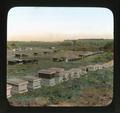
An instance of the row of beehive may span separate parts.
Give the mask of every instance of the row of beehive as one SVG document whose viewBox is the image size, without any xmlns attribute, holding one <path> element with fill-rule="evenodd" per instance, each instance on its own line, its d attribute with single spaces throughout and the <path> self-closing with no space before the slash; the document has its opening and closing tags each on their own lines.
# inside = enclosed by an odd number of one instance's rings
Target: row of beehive
<svg viewBox="0 0 120 113">
<path fill-rule="evenodd" d="M 70 80 L 70 79 L 79 78 L 83 75 L 87 75 L 87 72 L 90 71 L 95 71 L 99 69 L 105 68 L 106 67 L 106 63 L 101 65 L 95 64 L 97 65 L 92 65 L 84 66 L 76 68 L 73 68 L 69 70 L 64 70 L 64 68 L 55 68 L 43 69 L 39 71 L 37 76 L 26 76 L 21 78 L 23 79 L 18 78 L 10 79 L 8 79 L 7 84 L 7 97 L 11 97 L 12 94 L 19 93 L 23 93 L 28 91 L 29 90 L 33 90 L 41 87 L 42 86 L 53 86 L 57 84 L 62 83 L 62 82 Z M 112 65 L 108 65 L 111 66 L 114 64 L 112 62 Z"/>
</svg>

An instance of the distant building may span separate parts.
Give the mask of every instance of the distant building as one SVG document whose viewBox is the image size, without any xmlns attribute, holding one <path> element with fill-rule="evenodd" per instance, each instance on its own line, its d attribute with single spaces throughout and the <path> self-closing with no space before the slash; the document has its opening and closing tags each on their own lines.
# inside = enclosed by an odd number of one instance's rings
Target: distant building
<svg viewBox="0 0 120 113">
<path fill-rule="evenodd" d="M 53 56 L 53 61 L 63 61 L 67 62 L 81 59 L 78 55 L 78 52 L 72 51 L 62 51 L 61 53 L 57 53 L 57 54 Z"/>
</svg>

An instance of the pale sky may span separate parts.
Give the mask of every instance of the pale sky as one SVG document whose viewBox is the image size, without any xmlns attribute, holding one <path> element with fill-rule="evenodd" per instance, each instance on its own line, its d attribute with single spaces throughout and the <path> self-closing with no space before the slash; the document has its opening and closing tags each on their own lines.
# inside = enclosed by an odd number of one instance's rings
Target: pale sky
<svg viewBox="0 0 120 113">
<path fill-rule="evenodd" d="M 98 8 L 76 7 L 14 7 L 8 12 L 7 25 L 7 40 L 10 41 L 61 41 L 69 39 L 91 38 L 112 38 L 113 40 L 113 24 L 114 26 L 113 19 L 113 15 L 111 11 L 109 9 L 105 8 Z"/>
</svg>

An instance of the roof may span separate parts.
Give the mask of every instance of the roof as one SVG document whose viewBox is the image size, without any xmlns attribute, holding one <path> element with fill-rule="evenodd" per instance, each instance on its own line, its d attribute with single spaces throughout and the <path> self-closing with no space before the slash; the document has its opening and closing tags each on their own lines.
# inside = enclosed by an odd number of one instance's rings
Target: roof
<svg viewBox="0 0 120 113">
<path fill-rule="evenodd" d="M 88 56 L 86 55 L 91 55 L 95 52 L 87 51 L 81 51 L 80 50 L 79 55 Z"/>
<path fill-rule="evenodd" d="M 18 78 L 10 78 L 12 79 L 8 79 L 7 82 L 9 84 L 14 85 L 18 85 L 26 83 L 27 84 L 29 82 Z"/>
<path fill-rule="evenodd" d="M 78 52 L 74 51 L 62 51 L 59 53 L 55 54 L 53 58 L 58 58 L 62 57 L 69 58 L 79 58 L 78 54 L 79 56 Z"/>
<path fill-rule="evenodd" d="M 38 73 L 52 75 L 50 74 L 55 74 L 57 72 L 54 70 L 47 69 L 43 69 L 39 71 L 38 72 Z"/>
</svg>

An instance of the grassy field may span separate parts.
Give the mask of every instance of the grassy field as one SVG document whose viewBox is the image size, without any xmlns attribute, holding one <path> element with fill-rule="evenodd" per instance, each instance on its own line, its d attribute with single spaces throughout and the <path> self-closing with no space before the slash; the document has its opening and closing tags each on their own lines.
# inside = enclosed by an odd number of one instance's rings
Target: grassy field
<svg viewBox="0 0 120 113">
<path fill-rule="evenodd" d="M 10 98 L 9 100 L 10 104 L 18 106 L 29 106 L 33 105 L 38 106 L 44 106 L 55 105 L 62 106 L 62 103 L 68 105 L 66 104 L 73 106 L 103 106 L 111 102 L 113 95 L 113 91 L 112 93 L 113 87 L 113 75 L 112 68 L 108 69 L 100 70 L 93 72 L 89 72 L 88 74 L 88 78 L 84 77 L 78 79 L 70 80 L 66 82 L 62 83 L 52 87 L 43 87 L 34 91 L 22 94 L 17 94 Z"/>
<path fill-rule="evenodd" d="M 39 60 L 38 64 L 24 64 L 8 65 L 7 68 L 7 78 L 18 77 L 20 77 L 28 75 L 35 75 L 41 69 L 46 69 L 52 67 L 62 67 L 66 70 L 73 68 L 90 64 L 103 63 L 107 62 L 113 59 L 113 40 L 102 39 L 96 40 L 85 40 L 81 39 L 83 40 L 72 41 L 74 42 L 69 41 L 59 42 L 50 42 L 52 43 L 46 42 L 8 42 L 7 47 L 8 48 L 7 53 L 7 58 L 10 59 L 14 56 L 14 52 L 13 54 L 12 49 L 17 48 L 22 48 L 31 47 L 33 51 L 23 51 L 27 54 L 29 54 L 29 58 L 33 58 L 33 53 L 38 51 L 39 55 L 37 58 L 39 59 Z M 78 79 L 70 80 L 66 82 L 57 85 L 53 87 L 43 87 L 37 90 L 30 92 L 22 94 L 17 94 L 8 99 L 11 105 L 28 106 L 50 106 L 54 105 L 63 106 L 103 106 L 108 104 L 111 102 L 113 94 L 113 68 L 109 68 L 111 69 L 104 69 L 93 72 L 89 72 L 88 74 L 88 78 L 83 77 Z M 50 53 L 45 55 L 41 53 L 42 48 L 43 49 L 48 49 L 51 47 L 55 47 L 57 51 L 58 49 L 58 55 L 63 49 L 65 53 L 67 50 L 80 51 L 97 51 L 101 50 L 105 52 L 104 53 L 92 56 L 87 57 L 83 60 L 79 60 L 67 62 L 54 62 L 53 63 L 52 58 L 55 53 Z"/>
<path fill-rule="evenodd" d="M 8 77 L 13 76 L 24 76 L 30 74 L 35 74 L 39 71 L 38 70 L 42 69 L 46 69 L 52 67 L 63 67 L 65 70 L 78 67 L 81 66 L 90 64 L 103 63 L 108 61 L 112 59 L 113 56 L 111 52 L 105 52 L 105 53 L 98 55 L 88 57 L 83 60 L 72 61 L 65 63 L 67 62 L 53 62 L 51 56 L 49 55 L 50 56 L 46 56 L 39 58 L 39 63 L 37 64 L 32 64 L 32 67 L 31 64 L 27 64 L 21 65 L 22 64 L 12 65 L 8 65 L 7 68 Z"/>
</svg>

